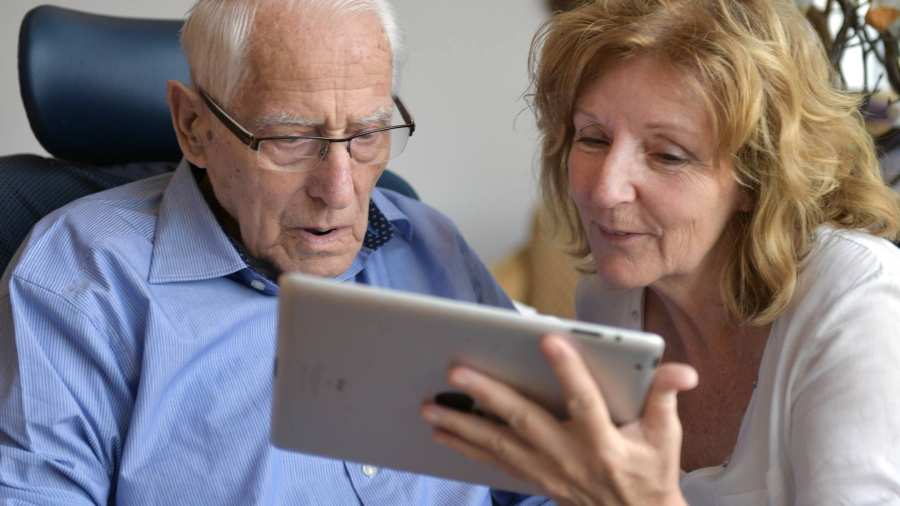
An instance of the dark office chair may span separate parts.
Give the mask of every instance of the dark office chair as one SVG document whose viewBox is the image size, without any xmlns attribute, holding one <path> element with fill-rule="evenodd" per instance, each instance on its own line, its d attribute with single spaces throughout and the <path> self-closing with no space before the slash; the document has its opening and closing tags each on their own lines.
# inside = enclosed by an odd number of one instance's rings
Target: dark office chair
<svg viewBox="0 0 900 506">
<path fill-rule="evenodd" d="M 53 210 L 77 198 L 132 181 L 173 170 L 182 157 L 171 125 L 165 94 L 165 82 L 172 79 L 189 82 L 189 70 L 178 39 L 182 21 L 121 18 L 91 14 L 52 6 L 40 6 L 30 11 L 23 20 L 19 40 L 19 79 L 22 97 L 32 130 L 40 143 L 54 158 L 26 155 L 0 156 L 0 274 L 4 271 L 10 259 L 36 221 Z M 419 197 L 407 182 L 387 170 L 377 184 L 414 198 Z"/>
</svg>

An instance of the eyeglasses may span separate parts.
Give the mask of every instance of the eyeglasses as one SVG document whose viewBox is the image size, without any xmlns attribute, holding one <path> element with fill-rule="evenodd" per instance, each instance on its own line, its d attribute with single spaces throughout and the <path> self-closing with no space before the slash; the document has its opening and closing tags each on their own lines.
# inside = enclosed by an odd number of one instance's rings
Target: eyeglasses
<svg viewBox="0 0 900 506">
<path fill-rule="evenodd" d="M 366 130 L 344 138 L 332 138 L 316 136 L 283 136 L 257 137 L 239 124 L 214 100 L 202 89 L 198 89 L 199 93 L 209 109 L 240 141 L 258 154 L 261 164 L 276 170 L 291 171 L 304 171 L 314 169 L 327 155 L 332 143 L 346 143 L 349 156 L 358 163 L 370 165 L 384 163 L 402 153 L 409 139 L 415 131 L 415 124 L 410 114 L 399 97 L 394 96 L 393 100 L 404 124 L 395 125 Z"/>
</svg>

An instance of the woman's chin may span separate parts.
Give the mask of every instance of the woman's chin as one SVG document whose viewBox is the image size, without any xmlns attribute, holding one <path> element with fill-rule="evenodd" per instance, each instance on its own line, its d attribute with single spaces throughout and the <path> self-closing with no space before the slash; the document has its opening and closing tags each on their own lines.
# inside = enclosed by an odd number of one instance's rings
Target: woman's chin
<svg viewBox="0 0 900 506">
<path fill-rule="evenodd" d="M 602 283 L 609 288 L 622 290 L 642 288 L 650 284 L 653 280 L 646 276 L 646 270 L 634 265 L 618 265 L 614 262 L 602 262 L 602 260 L 598 260 L 595 265 L 596 269 L 596 274 Z"/>
</svg>

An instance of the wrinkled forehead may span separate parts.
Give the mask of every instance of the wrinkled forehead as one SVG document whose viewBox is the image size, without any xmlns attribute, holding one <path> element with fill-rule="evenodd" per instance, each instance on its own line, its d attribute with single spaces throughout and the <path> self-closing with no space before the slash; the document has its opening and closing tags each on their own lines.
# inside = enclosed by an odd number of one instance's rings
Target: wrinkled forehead
<svg viewBox="0 0 900 506">
<path fill-rule="evenodd" d="M 604 60 L 586 73 L 575 98 L 575 109 L 588 106 L 591 101 L 596 106 L 618 106 L 627 105 L 611 100 L 609 88 L 615 83 L 619 84 L 614 89 L 627 95 L 636 94 L 643 90 L 651 90 L 655 92 L 652 96 L 643 98 L 648 102 L 638 104 L 659 115 L 664 116 L 674 111 L 689 112 L 691 117 L 698 123 L 710 123 L 713 111 L 704 86 L 693 70 L 674 65 L 653 54 L 639 54 L 625 58 Z"/>
<path fill-rule="evenodd" d="M 260 11 L 255 20 L 246 55 L 248 73 L 247 80 L 251 85 L 264 86 L 276 83 L 290 83 L 301 90 L 314 91 L 336 87 L 349 88 L 380 87 L 390 90 L 392 75 L 392 56 L 389 41 L 375 12 L 365 11 L 337 14 L 329 10 L 304 9 L 302 13 L 273 10 Z"/>
</svg>

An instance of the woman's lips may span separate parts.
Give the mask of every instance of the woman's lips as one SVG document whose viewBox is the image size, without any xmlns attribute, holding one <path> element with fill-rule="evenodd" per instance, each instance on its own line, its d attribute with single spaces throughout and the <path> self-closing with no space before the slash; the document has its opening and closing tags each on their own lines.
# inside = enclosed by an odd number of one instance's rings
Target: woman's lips
<svg viewBox="0 0 900 506">
<path fill-rule="evenodd" d="M 596 229 L 604 240 L 614 243 L 627 243 L 647 236 L 648 234 L 641 232 L 637 232 L 630 230 L 604 227 L 600 225 L 595 225 Z"/>
</svg>

